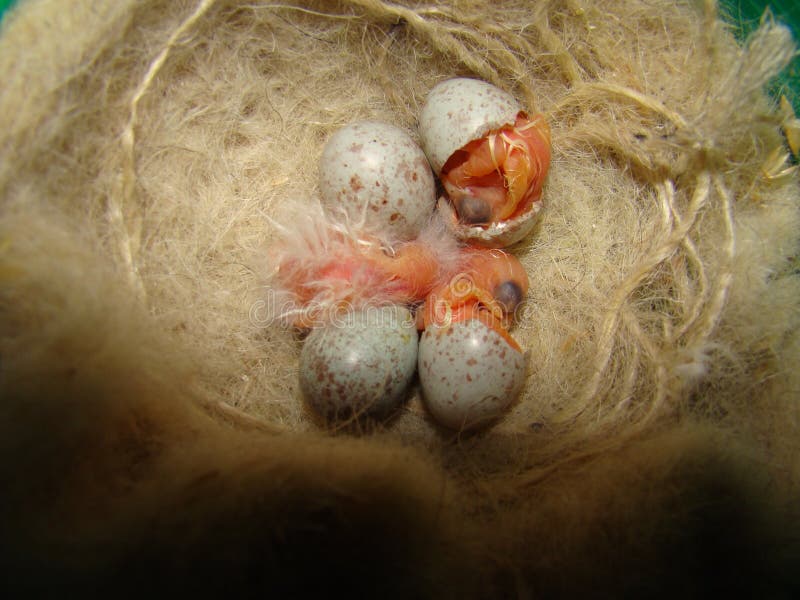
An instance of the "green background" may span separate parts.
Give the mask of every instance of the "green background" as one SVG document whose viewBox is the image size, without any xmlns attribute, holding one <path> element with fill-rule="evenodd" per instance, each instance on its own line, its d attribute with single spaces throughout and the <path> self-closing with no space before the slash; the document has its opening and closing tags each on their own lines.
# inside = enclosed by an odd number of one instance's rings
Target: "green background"
<svg viewBox="0 0 800 600">
<path fill-rule="evenodd" d="M 800 38 L 800 0 L 776 0 L 769 2 L 762 0 L 722 0 L 721 4 L 723 11 L 734 25 L 738 36 L 743 39 L 757 26 L 767 6 L 776 19 L 792 26 L 796 38 Z M 789 67 L 772 88 L 772 92 L 777 96 L 784 94 L 792 101 L 796 113 L 800 116 L 800 56 L 796 56 Z M 13 4 L 16 0 L 0 0 L 0 19 L 7 9 Z M 68 10 L 69 2 L 65 0 L 63 9 Z"/>
<path fill-rule="evenodd" d="M 728 18 L 736 27 L 736 32 L 739 38 L 743 39 L 758 26 L 764 12 L 768 7 L 776 20 L 791 25 L 796 42 L 800 45 L 800 0 L 779 0 L 768 2 L 761 0 L 729 0 L 720 2 L 723 11 Z M 800 55 L 796 54 L 794 59 L 770 89 L 777 99 L 783 93 L 792 103 L 796 114 L 800 117 Z"/>
<path fill-rule="evenodd" d="M 0 15 L 1 17 L 4 11 L 15 1 L 13 0 L 0 0 Z"/>
</svg>

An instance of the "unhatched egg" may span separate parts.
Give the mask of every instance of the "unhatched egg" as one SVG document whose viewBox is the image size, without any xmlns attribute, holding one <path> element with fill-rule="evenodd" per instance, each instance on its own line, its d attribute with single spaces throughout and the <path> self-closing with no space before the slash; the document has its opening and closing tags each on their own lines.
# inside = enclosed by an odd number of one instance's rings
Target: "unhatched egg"
<svg viewBox="0 0 800 600">
<path fill-rule="evenodd" d="M 341 421 L 366 416 L 380 418 L 387 416 L 401 404 L 415 371 L 417 361 L 418 335 L 412 315 L 407 309 L 397 306 L 385 306 L 346 311 L 332 318 L 327 324 L 313 329 L 305 341 L 300 357 L 300 386 L 307 403 L 320 415 L 329 421 Z"/>
<path fill-rule="evenodd" d="M 422 110 L 419 125 L 424 151 L 447 193 L 447 198 L 438 201 L 438 209 L 458 239 L 489 247 L 504 247 L 522 239 L 533 229 L 542 205 L 541 192 L 550 164 L 550 130 L 542 115 L 528 116 L 513 96 L 486 82 L 465 77 L 443 81 L 432 89 Z"/>
<path fill-rule="evenodd" d="M 384 233 L 388 239 L 403 241 L 415 238 L 429 219 L 434 209 L 435 199 L 435 187 L 433 175 L 423 151 L 406 132 L 390 124 L 372 121 L 360 121 L 349 124 L 334 133 L 325 146 L 320 161 L 319 176 L 320 192 L 324 211 L 335 219 L 347 218 L 350 222 L 363 225 L 370 230 Z"/>
<path fill-rule="evenodd" d="M 437 422 L 451 429 L 463 431 L 477 429 L 490 424 L 502 415 L 517 398 L 523 386 L 527 362 L 524 354 L 510 344 L 501 334 L 478 319 L 470 319 L 441 326 L 429 326 L 420 339 L 418 365 L 424 403 Z"/>
</svg>

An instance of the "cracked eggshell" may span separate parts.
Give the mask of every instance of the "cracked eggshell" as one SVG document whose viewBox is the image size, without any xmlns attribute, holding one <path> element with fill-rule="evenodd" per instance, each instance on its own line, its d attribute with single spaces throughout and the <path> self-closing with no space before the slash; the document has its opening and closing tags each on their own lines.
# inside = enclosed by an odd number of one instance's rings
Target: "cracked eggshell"
<svg viewBox="0 0 800 600">
<path fill-rule="evenodd" d="M 477 319 L 470 319 L 442 327 L 431 326 L 426 329 L 420 341 L 418 367 L 425 405 L 437 422 L 451 429 L 463 431 L 478 429 L 489 425 L 505 413 L 521 392 L 525 378 L 527 356 L 510 346 L 502 336 Z"/>
<path fill-rule="evenodd" d="M 481 80 L 466 78 L 456 78 L 442 81 L 431 89 L 420 115 L 419 127 L 423 148 L 437 176 L 450 156 L 470 142 L 482 137 L 490 131 L 506 125 L 513 125 L 519 112 L 523 109 L 513 96 L 491 84 Z"/>
<path fill-rule="evenodd" d="M 358 121 L 345 126 L 333 134 L 324 147 L 319 164 L 319 184 L 323 208 L 328 215 L 336 219 L 347 218 L 351 223 L 362 224 L 368 229 L 384 233 L 387 238 L 400 241 L 414 240 L 432 215 L 436 198 L 434 177 L 423 151 L 407 133 L 396 126 L 375 121 Z"/>
<path fill-rule="evenodd" d="M 486 226 L 468 225 L 460 222 L 453 206 L 446 198 L 440 198 L 437 204 L 437 210 L 448 229 L 454 237 L 466 243 L 488 248 L 505 248 L 525 238 L 533 230 L 539 219 L 539 214 L 544 204 L 540 201 L 532 202 L 526 210 L 513 218 L 498 222 L 491 223 Z"/>
<path fill-rule="evenodd" d="M 300 355 L 300 387 L 305 400 L 312 409 L 328 421 L 340 421 L 363 416 L 383 418 L 399 407 L 414 376 L 417 361 L 418 335 L 412 314 L 404 306 L 370 307 L 371 308 L 349 312 L 323 326 L 313 329 L 305 341 Z"/>
<path fill-rule="evenodd" d="M 518 113 L 524 109 L 511 95 L 491 84 L 480 80 L 465 78 L 457 78 L 444 81 L 436 85 L 429 94 L 420 116 L 419 125 L 423 148 L 437 176 L 448 159 L 456 152 L 472 141 L 482 137 L 491 131 L 507 125 L 514 125 Z M 466 243 L 492 248 L 507 247 L 525 238 L 536 226 L 542 206 L 542 201 L 532 202 L 525 211 L 511 219 L 483 226 L 468 225 L 460 222 L 453 205 L 442 197 L 437 204 L 437 210 L 450 231 L 456 238 Z"/>
</svg>

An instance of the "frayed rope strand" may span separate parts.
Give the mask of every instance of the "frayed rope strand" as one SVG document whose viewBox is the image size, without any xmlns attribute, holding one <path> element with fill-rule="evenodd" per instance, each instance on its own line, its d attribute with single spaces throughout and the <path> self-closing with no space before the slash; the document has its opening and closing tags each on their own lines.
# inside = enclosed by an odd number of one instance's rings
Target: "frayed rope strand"
<svg viewBox="0 0 800 600">
<path fill-rule="evenodd" d="M 711 177 L 708 171 L 702 171 L 697 177 L 697 185 L 691 200 L 688 217 L 669 234 L 661 244 L 636 266 L 617 288 L 610 302 L 607 314 L 601 325 L 598 345 L 597 358 L 592 376 L 584 394 L 584 405 L 595 399 L 603 376 L 611 358 L 621 314 L 626 301 L 637 287 L 647 278 L 656 267 L 672 255 L 691 229 L 699 212 L 708 200 L 710 193 Z"/>
<path fill-rule="evenodd" d="M 521 62 L 505 45 L 490 35 L 476 31 L 459 23 L 452 23 L 430 20 L 424 16 L 425 10 L 417 10 L 379 0 L 349 0 L 350 4 L 360 7 L 374 17 L 388 17 L 395 21 L 402 21 L 408 24 L 410 28 L 424 36 L 442 53 L 454 57 L 475 74 L 495 84 L 501 84 L 497 69 L 502 68 L 509 72 L 520 76 L 526 72 Z M 475 51 L 476 47 L 490 50 L 491 61 Z M 432 15 L 446 16 L 450 19 L 456 18 L 452 13 L 440 11 L 433 13 L 427 12 Z M 468 43 L 463 42 L 459 38 L 465 39 Z"/>
<path fill-rule="evenodd" d="M 135 249 L 138 245 L 139 231 L 134 236 L 127 226 L 124 212 L 126 207 L 132 207 L 135 195 L 136 169 L 135 146 L 136 142 L 135 133 L 138 122 L 138 107 L 141 100 L 147 92 L 166 61 L 171 51 L 178 43 L 179 39 L 197 23 L 209 10 L 217 0 L 202 0 L 195 9 L 173 32 L 150 66 L 134 92 L 129 107 L 129 118 L 121 135 L 121 141 L 123 153 L 123 166 L 121 179 L 121 198 L 115 194 L 109 198 L 108 214 L 112 229 L 116 232 L 120 255 L 127 269 L 133 289 L 144 299 L 146 295 L 139 271 Z"/>
<path fill-rule="evenodd" d="M 720 197 L 722 218 L 724 226 L 725 242 L 723 249 L 723 259 L 721 269 L 708 305 L 709 309 L 701 322 L 697 326 L 693 341 L 694 346 L 705 344 L 719 322 L 726 302 L 733 279 L 733 262 L 736 249 L 736 239 L 734 226 L 733 205 L 732 196 L 719 174 L 714 174 L 713 179 L 714 189 Z"/>
</svg>

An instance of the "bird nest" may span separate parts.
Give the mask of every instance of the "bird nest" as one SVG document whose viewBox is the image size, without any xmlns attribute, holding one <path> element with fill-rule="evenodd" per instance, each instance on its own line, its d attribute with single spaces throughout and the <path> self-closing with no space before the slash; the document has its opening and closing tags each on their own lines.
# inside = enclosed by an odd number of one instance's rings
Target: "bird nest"
<svg viewBox="0 0 800 600">
<path fill-rule="evenodd" d="M 68 12 L 55 0 L 29 0 L 7 14 L 0 42 L 4 90 L 0 99 L 0 285 L 0 369 L 5 529 L 10 568 L 52 564 L 52 579 L 21 582 L 35 589 L 56 581 L 109 583 L 119 574 L 145 587 L 153 567 L 198 590 L 259 582 L 276 590 L 340 589 L 430 596 L 503 594 L 652 591 L 651 582 L 677 593 L 701 581 L 695 564 L 719 586 L 754 581 L 780 586 L 784 534 L 797 526 L 783 510 L 797 492 L 798 298 L 797 263 L 800 189 L 784 135 L 798 124 L 761 91 L 795 53 L 789 30 L 767 19 L 745 44 L 738 46 L 714 4 L 668 0 L 395 2 L 361 0 L 240 3 L 233 0 L 74 2 Z M 298 388 L 301 341 L 291 328 L 264 318 L 266 264 L 280 227 L 318 201 L 318 157 L 331 134 L 358 118 L 390 122 L 418 139 L 417 121 L 427 93 L 437 82 L 459 76 L 483 79 L 510 93 L 532 113 L 544 113 L 552 132 L 552 162 L 539 223 L 513 250 L 532 281 L 513 334 L 527 353 L 527 378 L 519 399 L 493 428 L 468 436 L 443 430 L 431 420 L 415 388 L 394 418 L 365 430 L 330 430 L 311 417 Z M 714 547 L 699 551 L 696 541 L 713 530 Z M 306 566 L 327 582 L 307 580 Z"/>
</svg>

